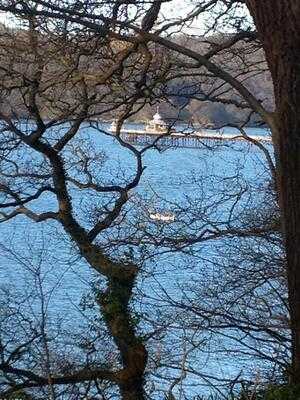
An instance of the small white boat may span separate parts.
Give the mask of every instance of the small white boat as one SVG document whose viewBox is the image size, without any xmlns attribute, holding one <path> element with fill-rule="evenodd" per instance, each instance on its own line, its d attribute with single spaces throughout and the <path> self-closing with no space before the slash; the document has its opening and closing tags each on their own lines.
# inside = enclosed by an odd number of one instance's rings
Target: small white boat
<svg viewBox="0 0 300 400">
<path fill-rule="evenodd" d="M 150 212 L 149 215 L 150 219 L 154 221 L 169 222 L 174 222 L 175 220 L 175 214 L 170 212 L 158 213 L 160 212 Z"/>
</svg>

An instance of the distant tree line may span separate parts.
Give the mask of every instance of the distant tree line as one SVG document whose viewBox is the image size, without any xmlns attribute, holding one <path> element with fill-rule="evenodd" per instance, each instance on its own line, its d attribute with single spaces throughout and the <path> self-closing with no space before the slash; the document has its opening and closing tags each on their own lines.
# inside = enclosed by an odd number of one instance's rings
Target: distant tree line
<svg viewBox="0 0 300 400">
<path fill-rule="evenodd" d="M 164 100 L 160 106 L 161 112 L 166 119 L 175 120 L 179 122 L 190 123 L 204 126 L 214 126 L 214 127 L 237 124 L 247 119 L 247 111 L 238 109 L 229 103 L 220 101 L 212 102 L 206 92 L 207 83 L 199 84 L 198 77 L 190 77 L 188 72 L 183 71 L 180 78 L 170 77 L 164 88 Z M 269 72 L 265 70 L 247 77 L 246 85 L 256 97 L 260 99 L 270 111 L 274 108 L 274 102 L 272 88 L 272 84 Z M 156 106 L 146 104 L 143 108 L 130 118 L 131 121 L 142 122 L 149 120 L 156 111 Z M 203 43 L 203 38 L 190 38 L 182 33 L 174 38 L 179 43 L 184 42 L 188 45 L 195 47 L 200 51 L 206 46 Z M 2 40 L 7 40 L 12 32 L 14 34 L 15 40 L 19 41 L 20 47 L 24 42 L 24 36 L 21 29 L 15 28 L 10 29 L 2 24 Z M 255 65 L 261 61 L 262 55 L 260 50 L 256 49 L 246 54 L 247 62 Z M 28 118 L 28 112 L 17 98 L 13 98 L 11 104 L 16 112 Z M 262 122 L 258 115 L 251 117 L 247 125 L 257 126 Z M 228 38 L 228 34 L 223 36 L 219 34 L 208 39 L 217 43 Z M 52 112 L 50 104 L 42 110 L 45 117 L 50 117 Z M 113 112 L 104 113 L 102 118 L 106 120 L 112 120 L 115 116 Z M 155 56 L 162 59 L 167 51 L 165 48 L 161 48 Z M 0 106 L 3 111 L 8 111 L 9 107 L 4 97 Z M 87 57 L 81 61 L 91 63 Z M 121 44 L 116 42 L 114 46 L 117 48 Z M 7 55 L 3 54 L 3 63 Z M 236 73 L 239 73 L 238 67 L 236 64 Z M 47 47 L 47 39 L 45 39 L 45 47 Z M 89 40 L 89 34 L 85 40 Z M 50 47 L 49 51 L 51 55 Z"/>
</svg>

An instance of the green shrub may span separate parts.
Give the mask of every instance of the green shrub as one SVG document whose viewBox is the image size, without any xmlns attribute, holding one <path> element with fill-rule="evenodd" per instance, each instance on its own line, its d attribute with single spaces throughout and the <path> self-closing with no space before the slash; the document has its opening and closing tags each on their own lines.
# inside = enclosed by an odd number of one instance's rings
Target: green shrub
<svg viewBox="0 0 300 400">
<path fill-rule="evenodd" d="M 236 400 L 300 400 L 300 386 L 290 385 L 274 385 L 272 386 L 268 386 L 267 388 L 263 389 L 256 390 L 255 392 L 251 389 L 243 392 L 238 396 Z"/>
</svg>

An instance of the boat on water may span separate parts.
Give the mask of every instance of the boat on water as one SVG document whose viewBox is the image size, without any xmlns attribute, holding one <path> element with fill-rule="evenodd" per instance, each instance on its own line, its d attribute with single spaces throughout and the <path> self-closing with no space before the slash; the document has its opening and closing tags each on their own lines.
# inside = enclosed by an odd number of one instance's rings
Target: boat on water
<svg viewBox="0 0 300 400">
<path fill-rule="evenodd" d="M 175 214 L 171 212 L 150 212 L 149 215 L 150 219 L 154 221 L 167 222 L 165 223 L 174 222 L 175 220 Z"/>
</svg>

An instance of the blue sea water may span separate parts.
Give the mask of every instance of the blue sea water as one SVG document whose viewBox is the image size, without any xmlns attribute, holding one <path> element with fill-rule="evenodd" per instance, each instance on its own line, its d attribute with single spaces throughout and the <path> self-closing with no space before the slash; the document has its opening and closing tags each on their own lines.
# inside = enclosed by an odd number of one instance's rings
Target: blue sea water
<svg viewBox="0 0 300 400">
<path fill-rule="evenodd" d="M 74 329 L 84 323 L 80 305 L 83 296 L 90 292 L 91 284 L 97 277 L 80 256 L 59 225 L 54 222 L 37 224 L 23 217 L 19 216 L 14 219 L 0 225 L 0 280 L 3 293 L 18 291 L 23 303 L 18 306 L 30 310 L 37 322 L 40 317 L 42 308 L 46 308 L 49 324 L 62 324 L 68 329 Z M 242 186 L 264 187 L 269 177 L 265 157 L 257 147 L 243 142 L 221 145 L 215 147 L 168 149 L 161 151 L 152 148 L 143 155 L 143 162 L 145 169 L 139 185 L 132 193 L 137 199 L 144 198 L 163 209 L 180 209 L 180 204 L 188 212 L 193 209 L 192 204 L 198 211 L 201 203 L 203 210 L 218 198 L 220 191 L 226 196 L 226 191 L 231 194 L 238 189 L 237 182 Z M 196 272 L 189 270 L 192 255 L 167 253 L 151 258 L 143 264 L 143 271 L 137 286 L 137 295 L 147 299 L 148 311 L 152 308 L 154 315 L 157 311 L 155 306 L 164 307 L 165 296 L 180 299 L 180 285 L 189 284 Z M 120 146 L 115 139 L 87 127 L 81 130 L 82 143 L 89 141 L 95 150 L 102 152 L 105 157 L 105 162 L 101 170 L 102 184 L 122 184 L 134 174 L 136 166 L 135 158 L 129 150 Z M 92 204 L 99 200 L 95 196 L 73 188 L 71 193 L 77 218 L 86 226 L 90 225 L 86 213 Z M 235 369 L 232 359 L 214 355 L 210 361 L 203 359 L 203 368 L 208 372 L 212 371 L 227 375 L 229 370 L 233 374 L 242 367 L 239 363 Z M 45 196 L 33 204 L 33 210 L 40 211 L 56 210 L 55 198 Z M 228 199 L 210 212 L 221 224 L 222 214 L 227 215 L 236 198 Z M 216 256 L 214 246 L 209 243 L 197 248 L 203 259 L 213 260 Z M 250 135 L 268 135 L 267 131 L 260 129 L 250 129 Z M 245 195 L 245 200 L 251 204 L 250 198 Z M 224 131 L 233 131 L 230 127 Z M 267 145 L 271 153 L 273 148 Z M 198 368 L 202 368 L 198 359 Z M 175 330 L 172 337 L 177 336 Z M 160 229 L 159 224 L 154 229 Z M 42 297 L 46 299 L 43 304 Z"/>
</svg>

